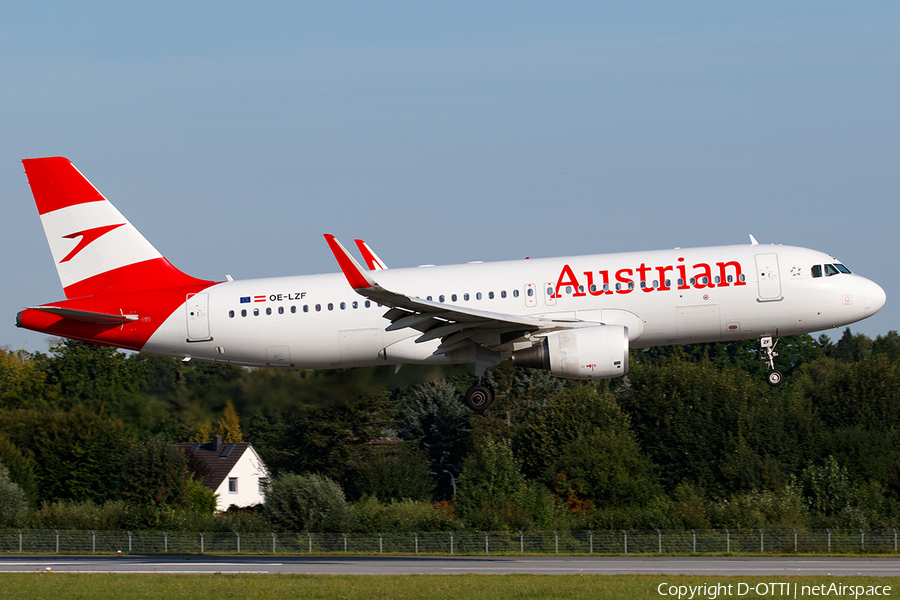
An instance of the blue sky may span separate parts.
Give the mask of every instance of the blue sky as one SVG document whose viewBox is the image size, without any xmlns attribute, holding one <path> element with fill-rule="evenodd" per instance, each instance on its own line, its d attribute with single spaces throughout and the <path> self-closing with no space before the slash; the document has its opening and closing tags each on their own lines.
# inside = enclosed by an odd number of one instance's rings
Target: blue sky
<svg viewBox="0 0 900 600">
<path fill-rule="evenodd" d="M 851 328 L 874 337 L 900 327 L 900 288 L 897 265 L 900 176 L 900 6 L 895 3 L 770 2 L 735 5 L 720 2 L 550 3 L 327 2 L 323 3 L 11 2 L 0 8 L 0 192 L 6 213 L 2 222 L 3 292 L 0 296 L 0 346 L 45 349 L 45 336 L 13 327 L 16 311 L 63 297 L 20 161 L 24 157 L 65 155 L 175 264 L 190 274 L 214 279 L 331 272 L 337 267 L 321 235 L 332 232 L 346 243 L 362 236 L 390 266 L 742 243 L 751 232 L 760 242 L 804 246 L 828 252 L 887 289 L 888 303 L 880 314 Z"/>
</svg>

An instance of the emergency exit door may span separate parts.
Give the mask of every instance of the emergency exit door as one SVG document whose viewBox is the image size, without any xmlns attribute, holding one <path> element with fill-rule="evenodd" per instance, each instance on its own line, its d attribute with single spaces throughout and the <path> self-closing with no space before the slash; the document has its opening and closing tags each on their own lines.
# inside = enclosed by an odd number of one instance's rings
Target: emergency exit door
<svg viewBox="0 0 900 600">
<path fill-rule="evenodd" d="M 187 319 L 188 341 L 205 341 L 211 339 L 210 335 L 208 305 L 208 293 L 198 293 L 187 298 L 186 306 L 187 308 Z"/>
<path fill-rule="evenodd" d="M 756 262 L 758 285 L 758 294 L 760 300 L 769 301 L 782 299 L 778 261 L 775 253 L 755 255 Z"/>
</svg>

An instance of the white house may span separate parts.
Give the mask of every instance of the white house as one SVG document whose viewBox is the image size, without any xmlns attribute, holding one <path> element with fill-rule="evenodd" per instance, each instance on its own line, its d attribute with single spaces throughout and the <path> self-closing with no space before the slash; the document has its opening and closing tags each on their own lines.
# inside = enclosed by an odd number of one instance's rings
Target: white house
<svg viewBox="0 0 900 600">
<path fill-rule="evenodd" d="M 180 443 L 175 445 L 183 451 L 192 454 L 194 459 L 205 466 L 204 485 L 217 493 L 217 509 L 221 511 L 227 510 L 231 506 L 246 507 L 264 503 L 264 495 L 269 476 L 267 468 L 250 443 L 223 443 L 221 436 L 216 436 L 211 443 Z"/>
</svg>

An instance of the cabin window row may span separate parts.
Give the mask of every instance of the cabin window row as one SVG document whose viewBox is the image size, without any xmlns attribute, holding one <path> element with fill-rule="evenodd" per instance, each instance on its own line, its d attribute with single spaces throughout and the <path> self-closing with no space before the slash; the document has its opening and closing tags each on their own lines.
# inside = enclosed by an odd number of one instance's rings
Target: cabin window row
<svg viewBox="0 0 900 600">
<path fill-rule="evenodd" d="M 494 299 L 498 296 L 503 299 L 508 297 L 507 291 L 503 290 L 497 294 L 493 291 L 489 291 L 487 294 L 487 299 Z M 443 303 L 447 301 L 447 295 L 442 294 L 438 296 L 438 302 Z M 456 294 L 451 294 L 449 297 L 451 302 L 457 302 L 460 297 Z M 465 293 L 461 296 L 463 301 L 470 301 L 472 296 L 468 293 Z M 474 294 L 476 300 L 480 300 L 484 299 L 484 295 L 481 291 Z M 517 299 L 520 295 L 519 290 L 513 290 L 511 296 Z M 430 301 L 433 301 L 433 295 L 429 295 L 425 298 Z M 528 295 L 533 296 L 533 289 L 528 289 Z"/>
<path fill-rule="evenodd" d="M 253 308 L 251 312 L 246 309 L 241 309 L 239 313 L 241 317 L 246 317 L 251 314 L 254 316 L 260 316 L 263 312 L 258 308 Z M 361 303 L 357 301 L 353 301 L 349 305 L 352 309 L 357 309 L 361 307 L 370 308 L 372 304 L 371 301 L 367 300 Z M 285 314 L 285 306 L 280 306 L 275 309 L 271 307 L 266 307 L 264 311 L 266 315 L 272 315 L 275 311 L 278 314 Z M 302 305 L 302 312 L 307 313 L 313 310 L 320 313 L 323 309 L 323 304 L 316 304 L 311 309 L 310 305 Z M 346 310 L 348 306 L 347 302 L 340 302 L 338 306 L 340 310 Z M 332 311 L 336 308 L 334 303 L 327 303 L 326 307 L 328 311 Z M 290 306 L 289 310 L 291 314 L 296 314 L 298 310 L 297 306 Z M 233 310 L 229 310 L 228 314 L 229 318 L 234 318 L 237 313 Z M 379 308 L 382 305 L 378 304 Z"/>
<path fill-rule="evenodd" d="M 691 277 L 689 281 L 689 285 L 693 286 L 698 284 L 704 286 L 709 285 L 709 278 L 705 276 L 698 278 Z M 619 291 L 625 289 L 631 290 L 635 289 L 635 283 L 631 281 L 624 285 L 621 283 L 615 283 L 614 290 Z M 602 289 L 603 292 L 610 292 L 610 286 L 608 283 L 601 286 L 593 283 L 590 287 L 590 291 L 596 293 Z M 572 285 L 564 287 L 565 294 L 571 294 L 574 292 Z M 726 278 L 726 282 L 730 284 L 734 282 L 734 276 L 729 274 Z M 672 287 L 672 282 L 669 278 L 664 281 L 666 288 Z M 659 288 L 659 280 L 653 280 L 651 288 Z M 676 283 L 678 287 L 684 286 L 684 280 L 680 277 Z M 649 283 L 645 281 L 640 281 L 640 288 L 645 289 Z M 580 294 L 585 294 L 585 287 L 581 285 L 577 287 Z M 713 279 L 715 284 L 721 283 L 721 277 L 717 275 Z M 553 287 L 548 287 L 547 290 L 548 295 L 553 295 L 554 291 Z M 744 282 L 746 277 L 742 273 L 739 277 L 739 281 Z"/>
</svg>

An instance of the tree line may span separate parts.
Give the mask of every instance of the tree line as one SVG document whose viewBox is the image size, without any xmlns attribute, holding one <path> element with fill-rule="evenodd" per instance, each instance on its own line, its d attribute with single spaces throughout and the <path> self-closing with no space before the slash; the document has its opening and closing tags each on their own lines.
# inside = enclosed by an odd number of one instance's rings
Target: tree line
<svg viewBox="0 0 900 600">
<path fill-rule="evenodd" d="M 762 380 L 766 369 L 754 341 L 653 348 L 632 352 L 628 377 L 594 382 L 563 381 L 540 371 L 501 365 L 489 372 L 498 395 L 485 416 L 469 412 L 460 400 L 474 378 L 466 369 L 412 367 L 311 371 L 256 369 L 138 354 L 70 341 L 55 342 L 48 354 L 0 350 L 0 527 L 233 531 L 417 531 L 459 529 L 634 529 L 727 527 L 864 528 L 897 527 L 900 520 L 900 336 L 894 330 L 874 340 L 846 329 L 837 341 L 805 335 L 781 338 L 776 366 L 788 376 L 785 384 L 772 389 Z M 251 442 L 272 472 L 265 506 L 216 513 L 213 492 L 202 486 L 203 466 L 174 448 L 173 442 L 208 441 L 215 435 Z"/>
</svg>

